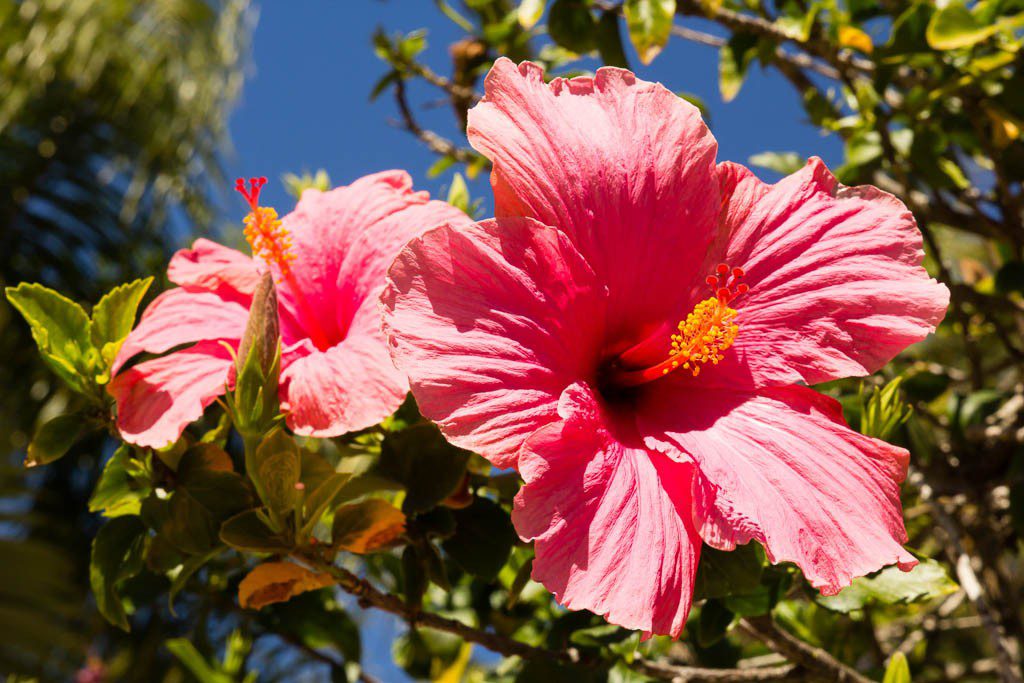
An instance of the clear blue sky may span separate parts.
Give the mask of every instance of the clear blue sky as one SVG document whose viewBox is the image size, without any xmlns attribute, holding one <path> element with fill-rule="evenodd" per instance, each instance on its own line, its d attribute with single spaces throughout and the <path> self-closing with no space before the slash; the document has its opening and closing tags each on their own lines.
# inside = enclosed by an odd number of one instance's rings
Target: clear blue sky
<svg viewBox="0 0 1024 683">
<path fill-rule="evenodd" d="M 388 32 L 427 28 L 429 46 L 423 59 L 439 73 L 450 74 L 447 46 L 464 35 L 427 0 L 267 0 L 261 4 L 254 38 L 252 62 L 240 103 L 230 122 L 235 152 L 228 160 L 229 175 L 264 175 L 271 179 L 265 198 L 283 214 L 293 204 L 278 181 L 284 173 L 326 168 L 335 184 L 344 184 L 363 174 L 393 168 L 408 169 L 418 187 L 437 195 L 450 180 L 451 171 L 429 180 L 425 172 L 436 158 L 407 133 L 388 124 L 397 114 L 389 94 L 370 104 L 368 94 L 386 68 L 373 54 L 370 40 L 375 28 L 382 25 Z M 673 91 L 686 91 L 701 97 L 710 108 L 712 129 L 720 144 L 719 159 L 746 163 L 750 155 L 769 150 L 821 156 L 831 167 L 841 160 L 841 146 L 834 138 L 823 138 L 805 119 L 796 94 L 779 76 L 754 68 L 737 99 L 724 105 L 717 91 L 717 50 L 673 39 L 652 66 L 636 69 L 641 78 L 660 81 Z M 401 626 L 374 615 L 366 624 L 363 647 L 368 671 L 387 682 L 405 679 L 390 661 L 390 645 Z M 422 122 L 448 137 L 463 141 L 447 106 L 422 112 Z M 413 100 L 420 104 L 438 100 L 437 92 L 422 88 L 410 91 Z M 485 179 L 473 184 L 473 196 L 483 196 L 485 208 L 491 206 Z M 240 221 L 244 206 L 232 197 L 228 206 L 238 214 L 227 218 Z M 766 172 L 757 171 L 766 179 L 775 179 Z"/>
</svg>

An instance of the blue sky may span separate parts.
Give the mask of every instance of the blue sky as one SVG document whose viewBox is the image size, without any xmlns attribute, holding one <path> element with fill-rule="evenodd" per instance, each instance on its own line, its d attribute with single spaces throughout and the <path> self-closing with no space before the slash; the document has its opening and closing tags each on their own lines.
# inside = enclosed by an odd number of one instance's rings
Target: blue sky
<svg viewBox="0 0 1024 683">
<path fill-rule="evenodd" d="M 464 33 L 441 14 L 430 0 L 278 0 L 261 2 L 247 81 L 230 126 L 235 151 L 227 158 L 230 176 L 266 175 L 271 180 L 266 196 L 283 214 L 292 204 L 279 181 L 283 173 L 326 168 L 335 184 L 344 184 L 363 174 L 393 168 L 408 169 L 418 186 L 437 194 L 450 182 L 450 172 L 429 180 L 425 172 L 436 158 L 409 134 L 389 124 L 397 117 L 392 98 L 387 93 L 371 104 L 367 96 L 386 68 L 371 51 L 370 38 L 378 25 L 390 32 L 427 28 L 429 45 L 423 59 L 441 74 L 451 73 L 446 47 Z M 776 74 L 754 67 L 738 98 L 725 105 L 718 94 L 716 49 L 675 39 L 650 67 L 641 67 L 633 54 L 631 61 L 640 76 L 701 97 L 710 108 L 712 129 L 720 144 L 719 159 L 746 162 L 749 156 L 765 150 L 798 152 L 806 156 L 816 154 L 833 166 L 841 160 L 841 148 L 835 138 L 824 138 L 805 119 L 795 92 Z M 461 137 L 447 106 L 420 111 L 421 120 L 451 139 Z M 411 98 L 419 105 L 438 101 L 437 91 L 414 87 Z M 474 196 L 483 195 L 488 206 L 487 182 L 474 183 Z M 240 200 L 231 205 L 241 218 L 243 207 Z"/>
<path fill-rule="evenodd" d="M 264 200 L 284 214 L 293 204 L 279 181 L 284 173 L 326 168 L 335 184 L 345 184 L 363 174 L 393 168 L 407 169 L 418 187 L 438 196 L 451 179 L 451 171 L 431 180 L 425 173 L 436 158 L 407 133 L 389 124 L 396 116 L 393 100 L 386 94 L 373 104 L 367 100 L 374 83 L 387 69 L 373 54 L 370 37 L 378 25 L 390 32 L 427 28 L 429 46 L 422 59 L 442 75 L 451 72 L 446 46 L 464 35 L 427 0 L 267 0 L 261 4 L 254 37 L 252 61 L 243 94 L 230 123 L 234 149 L 227 161 L 230 176 L 266 175 L 270 180 Z M 779 76 L 754 68 L 737 99 L 725 105 L 718 94 L 716 49 L 677 40 L 672 41 L 652 66 L 636 69 L 641 78 L 660 81 L 674 91 L 686 91 L 701 97 L 711 109 L 711 127 L 720 144 L 719 159 L 746 163 L 750 155 L 769 150 L 821 156 L 831 167 L 841 161 L 841 147 L 835 138 L 824 138 L 805 120 L 797 95 Z M 387 618 L 370 614 L 363 633 L 367 670 L 387 682 L 405 678 L 390 662 L 390 644 L 402 627 Z M 447 106 L 422 112 L 422 123 L 457 141 L 461 136 Z M 414 87 L 410 96 L 419 105 L 437 100 L 437 91 Z M 230 198 L 228 220 L 240 221 L 244 208 L 241 199 Z M 483 195 L 485 208 L 491 206 L 485 179 L 472 186 L 474 197 Z"/>
</svg>

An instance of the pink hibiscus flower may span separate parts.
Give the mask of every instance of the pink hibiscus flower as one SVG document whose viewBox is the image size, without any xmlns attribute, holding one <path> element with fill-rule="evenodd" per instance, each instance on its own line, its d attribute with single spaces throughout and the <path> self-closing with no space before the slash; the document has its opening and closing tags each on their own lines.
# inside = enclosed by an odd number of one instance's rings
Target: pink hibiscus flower
<svg viewBox="0 0 1024 683">
<path fill-rule="evenodd" d="M 408 391 L 407 381 L 391 363 L 380 327 L 379 297 L 389 263 L 410 237 L 442 223 L 468 223 L 469 217 L 444 202 L 430 201 L 426 192 L 413 192 L 408 174 L 393 170 L 364 177 L 349 185 L 326 192 L 306 189 L 293 212 L 278 221 L 275 210 L 258 206 L 259 191 L 266 179 L 252 179 L 248 192 L 240 179 L 237 189 L 246 197 L 252 212 L 246 219 L 246 236 L 255 254 L 253 258 L 203 238 L 196 241 L 193 248 L 176 252 L 169 265 L 168 278 L 179 286 L 160 295 L 145 311 L 137 328 L 128 336 L 115 361 L 113 373 L 139 352 L 162 353 L 186 344 L 194 345 L 156 359 L 142 362 L 116 375 L 108 389 L 117 401 L 119 430 L 125 440 L 142 446 L 161 447 L 177 439 L 187 424 L 199 418 L 207 406 L 223 393 L 232 375 L 233 361 L 226 345 L 237 349 L 246 324 L 252 295 L 262 273 L 269 268 L 277 281 L 282 349 L 280 400 L 290 428 L 301 435 L 334 436 L 371 426 L 396 410 Z"/>
<path fill-rule="evenodd" d="M 521 537 L 536 542 L 533 575 L 570 608 L 591 610 L 622 626 L 678 637 L 688 616 L 701 541 L 724 550 L 756 539 L 773 562 L 794 561 L 821 592 L 833 594 L 859 576 L 893 562 L 908 570 L 916 561 L 901 545 L 906 539 L 899 498 L 908 452 L 848 429 L 836 402 L 801 385 L 874 372 L 904 348 L 931 333 L 944 315 L 949 292 L 925 273 L 919 231 L 903 203 L 872 187 L 841 187 L 819 159 L 775 185 L 764 184 L 742 165 L 715 163 L 717 145 L 695 108 L 662 87 L 620 69 L 600 68 L 595 77 L 545 82 L 540 67 L 499 59 L 486 79 L 486 98 L 469 113 L 471 143 L 492 161 L 497 218 L 466 227 L 442 226 L 413 240 L 393 263 L 384 295 L 385 327 L 396 363 L 406 372 L 423 414 L 439 423 L 452 443 L 478 451 L 500 467 L 516 466 L 526 483 L 516 498 L 513 520 Z"/>
</svg>

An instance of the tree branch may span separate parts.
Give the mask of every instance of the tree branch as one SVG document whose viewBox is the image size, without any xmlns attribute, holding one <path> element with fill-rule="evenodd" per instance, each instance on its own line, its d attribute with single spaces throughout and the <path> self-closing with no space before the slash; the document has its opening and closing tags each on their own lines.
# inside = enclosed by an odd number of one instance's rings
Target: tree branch
<svg viewBox="0 0 1024 683">
<path fill-rule="evenodd" d="M 761 641 L 790 660 L 819 675 L 825 680 L 846 683 L 871 683 L 870 680 L 850 667 L 837 660 L 825 651 L 802 641 L 789 633 L 779 628 L 770 616 L 742 619 L 739 623 L 739 628 L 749 635 Z"/>
<path fill-rule="evenodd" d="M 422 128 L 416 120 L 408 102 L 404 80 L 400 78 L 395 82 L 394 89 L 396 102 L 402 118 L 403 127 L 417 137 L 432 151 L 439 155 L 450 157 L 459 162 L 467 164 L 477 162 L 480 157 L 471 150 L 459 147 L 449 140 L 429 130 Z"/>
<path fill-rule="evenodd" d="M 459 621 L 421 610 L 418 606 L 408 604 L 397 596 L 382 592 L 364 579 L 317 556 L 304 555 L 296 558 L 334 577 L 340 588 L 356 597 L 361 607 L 379 609 L 399 617 L 412 626 L 423 626 L 453 634 L 468 642 L 475 643 L 503 656 L 516 656 L 526 659 L 548 661 L 561 664 L 578 664 L 589 666 L 600 664 L 599 660 L 591 660 L 574 648 L 557 651 L 531 645 L 515 639 L 473 627 Z M 778 666 L 750 669 L 715 669 L 657 664 L 640 659 L 630 664 L 635 669 L 660 680 L 690 683 L 712 683 L 758 681 L 795 681 L 796 667 Z"/>
</svg>

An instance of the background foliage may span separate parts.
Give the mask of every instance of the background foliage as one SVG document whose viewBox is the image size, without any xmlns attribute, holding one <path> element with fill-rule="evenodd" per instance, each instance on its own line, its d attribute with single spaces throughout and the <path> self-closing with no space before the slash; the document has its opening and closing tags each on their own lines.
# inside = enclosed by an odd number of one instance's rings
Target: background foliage
<svg viewBox="0 0 1024 683">
<path fill-rule="evenodd" d="M 242 477 L 243 444 L 214 410 L 180 447 L 165 454 L 117 449 L 101 430 L 83 436 L 60 458 L 74 425 L 104 425 L 103 344 L 117 342 L 118 328 L 95 320 L 131 320 L 142 282 L 87 313 L 40 290 L 21 288 L 19 311 L 38 319 L 40 303 L 77 342 L 67 378 L 81 390 L 71 394 L 39 363 L 26 326 L 4 307 L 3 433 L 17 460 L 55 460 L 23 477 L 13 461 L 3 475 L 4 561 L 0 572 L 0 669 L 49 680 L 201 680 L 374 680 L 359 664 L 386 646 L 360 637 L 368 611 L 387 611 L 412 625 L 389 647 L 396 662 L 412 677 L 445 681 L 840 680 L 1021 680 L 1021 533 L 1024 528 L 1024 233 L 1022 205 L 1024 98 L 1019 68 L 1024 2 L 997 0 L 970 3 L 891 0 L 554 0 L 435 0 L 436 9 L 466 34 L 447 48 L 452 66 L 442 74 L 424 64 L 433 47 L 422 32 L 373 37 L 383 76 L 370 97 L 392 97 L 398 123 L 438 156 L 431 174 L 451 176 L 449 200 L 473 213 L 477 205 L 464 180 L 486 173 L 486 162 L 460 139 L 443 137 L 420 123 L 424 108 L 443 100 L 459 126 L 479 96 L 480 80 L 496 56 L 536 60 L 556 75 L 571 75 L 599 63 L 628 67 L 654 60 L 668 40 L 692 40 L 717 52 L 721 95 L 733 99 L 752 69 L 776 70 L 802 99 L 808 121 L 844 141 L 843 183 L 873 183 L 900 196 L 915 213 L 925 238 L 929 269 L 952 289 L 951 310 L 937 334 L 867 381 L 841 381 L 819 388 L 840 398 L 853 427 L 910 448 L 914 462 L 903 493 L 911 548 L 926 560 L 910 575 L 887 569 L 828 599 L 813 593 L 793 566 L 770 567 L 756 546 L 724 554 L 704 548 L 695 609 L 683 640 L 640 639 L 587 613 L 567 613 L 528 578 L 531 550 L 514 539 L 507 513 L 518 479 L 446 444 L 410 403 L 377 430 L 316 444 L 272 436 L 258 448 L 325 501 L 322 508 L 267 488 L 255 460 Z M 176 216 L 209 231 L 225 111 L 237 89 L 246 40 L 245 7 L 192 0 L 129 2 L 8 2 L 0 4 L 0 69 L 8 92 L 0 106 L 0 228 L 5 236 L 0 275 L 6 282 L 41 281 L 82 302 L 96 302 L 111 284 L 160 271 Z M 300 555 L 317 573 L 289 578 L 280 566 L 265 570 L 293 599 L 253 610 L 267 600 L 266 584 L 246 577 L 256 553 Z M 787 150 L 768 149 L 748 161 L 773 173 L 790 173 L 805 161 Z M 28 447 L 29 427 L 69 413 L 76 416 L 40 432 Z M 250 514 L 257 500 L 274 512 L 267 517 Z M 342 589 L 301 591 L 330 581 Z M 310 175 L 291 184 L 328 182 Z"/>
</svg>

